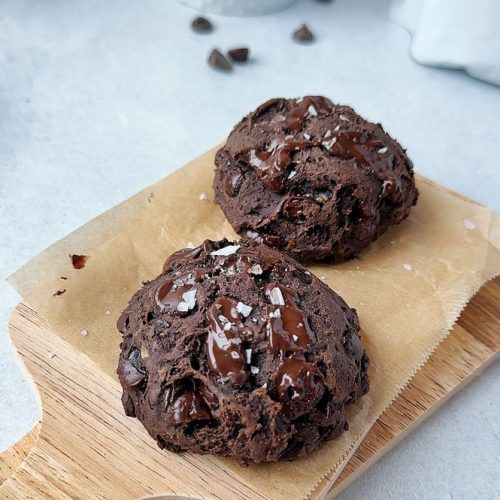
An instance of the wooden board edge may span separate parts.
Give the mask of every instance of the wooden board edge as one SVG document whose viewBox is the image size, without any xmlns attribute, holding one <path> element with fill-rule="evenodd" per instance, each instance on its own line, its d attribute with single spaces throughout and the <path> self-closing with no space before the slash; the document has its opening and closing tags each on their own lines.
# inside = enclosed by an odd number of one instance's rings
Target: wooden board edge
<svg viewBox="0 0 500 500">
<path fill-rule="evenodd" d="M 28 456 L 38 440 L 40 434 L 42 423 L 40 420 L 18 441 L 0 454 L 0 486 L 12 476 L 19 468 Z"/>
<path fill-rule="evenodd" d="M 479 376 L 482 372 L 500 358 L 500 350 L 487 360 L 480 367 L 465 378 L 431 407 L 425 412 L 414 420 L 403 430 L 393 438 L 382 448 L 365 462 L 361 466 L 338 485 L 334 484 L 329 490 L 327 487 L 317 499 L 331 499 L 346 489 L 358 478 L 380 459 L 394 448 L 428 418 L 441 408 L 453 397 Z"/>
</svg>

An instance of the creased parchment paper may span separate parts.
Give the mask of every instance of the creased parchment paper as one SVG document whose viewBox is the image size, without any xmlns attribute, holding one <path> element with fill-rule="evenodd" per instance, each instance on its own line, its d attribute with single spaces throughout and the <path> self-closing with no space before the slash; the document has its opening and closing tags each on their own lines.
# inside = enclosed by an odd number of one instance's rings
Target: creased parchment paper
<svg viewBox="0 0 500 500">
<path fill-rule="evenodd" d="M 371 360 L 371 391 L 349 410 L 350 429 L 339 438 L 326 444 L 308 458 L 289 463 L 268 464 L 242 468 L 230 459 L 220 459 L 241 478 L 268 497 L 287 499 L 305 497 L 326 474 L 334 479 L 371 426 L 423 363 L 446 334 L 469 299 L 483 283 L 500 272 L 500 216 L 423 178 L 417 178 L 421 198 L 406 222 L 391 229 L 356 260 L 338 266 L 316 265 L 310 268 L 358 311 L 364 333 L 363 340 Z M 10 281 L 26 302 L 46 319 L 57 334 L 93 359 L 108 374 L 114 377 L 120 339 L 115 327 L 118 316 L 142 281 L 158 276 L 167 255 L 191 242 L 197 245 L 207 238 L 236 237 L 220 209 L 212 203 L 213 150 L 155 185 L 141 192 L 59 241 L 32 260 L 11 277 Z M 69 254 L 89 255 L 86 266 L 79 270 L 73 268 Z M 204 192 L 209 199 L 199 199 Z M 62 295 L 52 295 L 65 289 Z"/>
</svg>

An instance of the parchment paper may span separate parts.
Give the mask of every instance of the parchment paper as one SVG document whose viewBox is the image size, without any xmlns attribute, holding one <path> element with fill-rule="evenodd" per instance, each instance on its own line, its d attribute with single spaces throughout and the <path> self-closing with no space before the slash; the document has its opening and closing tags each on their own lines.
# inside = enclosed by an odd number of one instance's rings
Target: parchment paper
<svg viewBox="0 0 500 500">
<path fill-rule="evenodd" d="M 423 363 L 446 334 L 469 299 L 483 283 L 500 272 L 500 216 L 423 178 L 417 178 L 421 198 L 406 222 L 391 229 L 356 260 L 338 266 L 322 265 L 311 266 L 310 270 L 323 279 L 352 306 L 358 310 L 363 331 L 363 340 L 371 360 L 371 391 L 349 410 L 350 430 L 337 439 L 326 444 L 308 458 L 296 461 L 243 468 L 230 459 L 220 459 L 245 481 L 273 499 L 304 497 L 328 473 L 338 475 L 347 459 L 376 420 Z M 106 373 L 114 377 L 120 339 L 115 327 L 116 319 L 142 281 L 157 276 L 167 255 L 191 242 L 197 245 L 205 239 L 237 238 L 220 209 L 212 203 L 213 150 L 155 185 L 141 192 L 59 241 L 32 260 L 9 279 L 27 303 L 49 322 L 56 333 L 97 362 Z M 82 270 L 73 269 L 70 254 L 89 255 L 86 265 Z M 202 193 L 208 195 L 209 200 L 199 199 Z"/>
</svg>

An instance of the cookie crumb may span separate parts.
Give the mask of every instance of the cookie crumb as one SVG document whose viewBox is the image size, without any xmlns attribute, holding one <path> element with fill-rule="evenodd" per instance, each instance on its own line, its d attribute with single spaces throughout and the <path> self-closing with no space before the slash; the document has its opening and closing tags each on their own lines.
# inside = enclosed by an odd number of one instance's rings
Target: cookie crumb
<svg viewBox="0 0 500 500">
<path fill-rule="evenodd" d="M 72 262 L 73 267 L 78 270 L 82 269 L 84 268 L 89 257 L 89 256 L 85 255 L 71 254 L 69 256 Z"/>
</svg>

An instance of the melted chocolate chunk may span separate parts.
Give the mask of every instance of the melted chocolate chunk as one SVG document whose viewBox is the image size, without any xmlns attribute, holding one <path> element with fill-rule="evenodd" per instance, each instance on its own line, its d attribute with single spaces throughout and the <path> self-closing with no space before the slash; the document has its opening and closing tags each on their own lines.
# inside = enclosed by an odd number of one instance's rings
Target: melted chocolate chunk
<svg viewBox="0 0 500 500">
<path fill-rule="evenodd" d="M 293 220 L 298 219 L 304 217 L 306 213 L 311 212 L 313 215 L 320 207 L 319 203 L 312 198 L 303 196 L 292 195 L 287 198 L 284 203 L 282 208 L 283 214 L 287 219 Z"/>
<path fill-rule="evenodd" d="M 236 171 L 227 176 L 224 186 L 225 186 L 225 191 L 229 196 L 233 197 L 237 195 L 243 181 L 243 176 L 240 172 Z"/>
<path fill-rule="evenodd" d="M 275 381 L 279 398 L 283 405 L 283 410 L 286 415 L 296 418 L 309 411 L 317 404 L 324 394 L 323 376 L 316 366 L 298 357 L 294 356 L 283 361 L 279 368 Z"/>
<path fill-rule="evenodd" d="M 146 376 L 144 372 L 139 369 L 134 361 L 130 359 L 126 359 L 118 373 L 121 384 L 129 389 L 135 389 L 140 387 L 145 380 Z"/>
<path fill-rule="evenodd" d="M 305 145 L 306 141 L 282 135 L 271 143 L 265 151 L 250 150 L 249 155 L 249 164 L 253 167 L 255 172 L 261 179 L 264 184 L 272 191 L 277 192 L 281 190 L 283 182 L 283 177 L 289 166 L 293 156 L 293 152 L 301 150 Z"/>
<path fill-rule="evenodd" d="M 242 326 L 243 315 L 237 311 L 237 301 L 226 297 L 221 297 L 212 305 L 208 313 L 210 328 L 207 341 L 208 360 L 208 364 L 211 370 L 215 373 L 237 385 L 244 384 L 248 378 L 247 365 L 241 340 L 238 335 L 238 331 Z"/>
<path fill-rule="evenodd" d="M 172 268 L 175 264 L 179 265 L 184 262 L 188 262 L 193 259 L 197 257 L 201 253 L 202 249 L 201 247 L 196 247 L 194 248 L 186 248 L 179 250 L 174 253 L 168 258 L 166 260 L 163 266 L 163 270 L 164 272 Z"/>
<path fill-rule="evenodd" d="M 364 351 L 360 360 L 355 337 L 359 329 L 355 312 L 305 268 L 287 256 L 263 245 L 243 240 L 235 243 L 225 240 L 218 242 L 207 241 L 198 248 L 178 252 L 170 259 L 165 272 L 142 287 L 134 296 L 117 323 L 123 335 L 117 373 L 123 389 L 122 401 L 127 415 L 136 416 L 162 447 L 175 452 L 187 451 L 237 457 L 241 464 L 291 459 L 309 453 L 324 441 L 339 434 L 345 428 L 346 416 L 344 407 L 360 398 L 368 389 L 367 367 L 368 361 Z M 196 306 L 185 314 L 177 314 L 176 304 L 189 301 L 183 295 L 196 290 Z"/>
<path fill-rule="evenodd" d="M 266 293 L 275 307 L 271 307 L 272 316 L 267 325 L 270 349 L 274 353 L 286 354 L 285 353 L 301 351 L 308 347 L 314 339 L 314 335 L 310 327 L 307 319 L 298 307 L 299 299 L 295 291 L 273 282 L 266 285 L 265 290 Z"/>
<path fill-rule="evenodd" d="M 366 121 L 347 106 L 335 105 L 328 99 L 320 96 L 308 96 L 301 99 L 274 99 L 265 103 L 241 121 L 231 133 L 226 144 L 216 153 L 215 199 L 236 231 L 241 235 L 283 250 L 302 261 L 329 260 L 339 262 L 356 256 L 373 241 L 386 231 L 390 225 L 399 223 L 407 217 L 418 196 L 414 180 L 412 165 L 403 148 L 377 124 Z M 228 176 L 237 176 L 239 172 L 245 178 L 237 189 L 232 189 Z M 319 203 L 318 208 L 310 201 L 300 202 L 295 196 L 303 196 Z"/>
<path fill-rule="evenodd" d="M 197 290 L 195 285 L 200 282 L 206 270 L 197 268 L 190 272 L 171 278 L 165 277 L 164 281 L 160 283 L 155 293 L 155 299 L 158 306 L 163 311 L 186 313 L 195 308 Z"/>
<path fill-rule="evenodd" d="M 120 316 L 117 322 L 117 328 L 120 333 L 125 334 L 126 331 L 129 325 L 129 321 L 130 321 L 129 317 L 129 313 L 125 310 Z"/>
<path fill-rule="evenodd" d="M 195 389 L 193 383 L 193 388 L 189 388 L 174 397 L 172 389 L 168 388 L 165 395 L 167 413 L 171 413 L 173 422 L 176 424 L 187 424 L 196 421 L 211 420 L 212 416 L 210 409 L 202 394 Z"/>
</svg>

